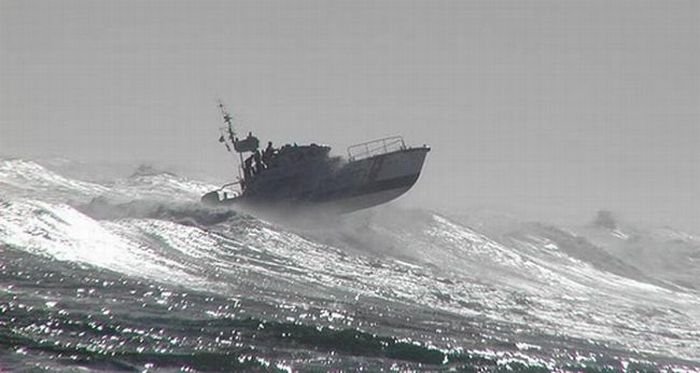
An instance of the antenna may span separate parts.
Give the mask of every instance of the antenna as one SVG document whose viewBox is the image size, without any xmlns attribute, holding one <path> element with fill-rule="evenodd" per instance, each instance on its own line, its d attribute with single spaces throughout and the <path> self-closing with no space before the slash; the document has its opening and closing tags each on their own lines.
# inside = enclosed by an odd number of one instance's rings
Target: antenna
<svg viewBox="0 0 700 373">
<path fill-rule="evenodd" d="M 235 131 L 233 130 L 233 126 L 232 121 L 233 117 L 231 115 L 226 109 L 222 101 L 218 99 L 218 105 L 220 110 L 223 117 L 224 122 L 227 126 L 227 127 L 229 139 L 233 144 L 235 141 Z"/>
<path fill-rule="evenodd" d="M 225 135 L 228 135 L 228 139 L 235 148 L 236 140 L 236 136 L 235 132 L 233 128 L 233 118 L 231 114 L 227 111 L 221 99 L 219 99 L 218 104 L 223 120 L 226 125 L 226 128 L 221 128 L 222 134 L 218 141 L 225 144 L 227 150 L 231 153 L 231 147 L 226 140 Z M 239 179 L 240 181 L 242 179 L 242 175 L 241 170 L 243 163 L 242 153 L 239 153 L 239 164 L 237 168 L 238 169 Z"/>
</svg>

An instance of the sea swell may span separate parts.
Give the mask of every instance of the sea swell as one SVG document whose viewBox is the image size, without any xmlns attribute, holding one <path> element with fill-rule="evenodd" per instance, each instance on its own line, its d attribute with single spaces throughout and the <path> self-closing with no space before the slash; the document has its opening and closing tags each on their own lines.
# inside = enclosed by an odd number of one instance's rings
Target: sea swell
<svg viewBox="0 0 700 373">
<path fill-rule="evenodd" d="M 272 217 L 258 218 L 242 211 L 204 207 L 197 198 L 211 186 L 170 173 L 149 172 L 101 183 L 77 180 L 51 171 L 32 161 L 0 160 L 0 247 L 2 251 L 1 360 L 7 369 L 85 367 L 93 369 L 193 369 L 197 370 L 368 369 L 470 368 L 479 370 L 520 369 L 573 369 L 584 365 L 601 370 L 633 366 L 697 368 L 700 360 L 700 297 L 694 290 L 665 285 L 662 281 L 644 275 L 629 264 L 609 261 L 600 248 L 563 230 L 525 224 L 519 232 L 497 237 L 472 228 L 452 218 L 429 211 L 386 208 L 330 219 Z"/>
</svg>

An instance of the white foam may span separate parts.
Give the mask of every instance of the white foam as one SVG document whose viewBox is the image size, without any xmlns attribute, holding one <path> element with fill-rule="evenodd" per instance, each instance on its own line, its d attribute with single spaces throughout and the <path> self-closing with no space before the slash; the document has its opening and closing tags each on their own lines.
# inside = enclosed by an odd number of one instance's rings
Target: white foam
<svg viewBox="0 0 700 373">
<path fill-rule="evenodd" d="M 117 234 L 111 229 L 116 223 L 107 222 L 101 223 L 64 204 L 54 204 L 38 201 L 12 202 L 0 211 L 0 241 L 13 247 L 37 254 L 48 256 L 59 260 L 91 265 L 131 275 L 164 279 L 179 278 L 193 280 L 190 276 L 178 269 L 179 264 L 156 256 L 145 247 L 137 242 L 131 241 Z"/>
</svg>

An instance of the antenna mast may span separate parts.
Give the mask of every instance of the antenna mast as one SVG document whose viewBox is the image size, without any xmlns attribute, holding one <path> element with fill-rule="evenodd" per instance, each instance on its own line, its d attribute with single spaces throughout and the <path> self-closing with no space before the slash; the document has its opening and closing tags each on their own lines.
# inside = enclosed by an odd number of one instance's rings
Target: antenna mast
<svg viewBox="0 0 700 373">
<path fill-rule="evenodd" d="M 231 148 L 228 142 L 235 146 L 237 140 L 236 137 L 232 122 L 233 118 L 229 112 L 225 108 L 223 103 L 219 98 L 218 105 L 226 127 L 221 129 L 222 134 L 218 141 L 224 143 L 228 151 L 231 152 Z M 239 164 L 237 168 L 240 181 L 242 179 L 241 168 L 243 164 L 243 158 L 241 153 L 239 151 Z M 228 141 L 225 140 L 227 135 Z"/>
</svg>

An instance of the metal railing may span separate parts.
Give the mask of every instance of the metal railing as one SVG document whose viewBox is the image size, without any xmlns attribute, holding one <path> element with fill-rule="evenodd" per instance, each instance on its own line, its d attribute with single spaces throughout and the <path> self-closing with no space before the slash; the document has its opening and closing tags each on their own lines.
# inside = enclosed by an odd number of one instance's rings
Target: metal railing
<svg viewBox="0 0 700 373">
<path fill-rule="evenodd" d="M 402 137 L 400 136 L 393 136 L 352 145 L 347 148 L 348 158 L 351 161 L 367 158 L 377 155 L 400 150 L 405 150 L 406 146 Z"/>
<path fill-rule="evenodd" d="M 218 192 L 224 196 L 224 199 L 230 198 L 234 198 L 240 196 L 242 193 L 242 189 L 241 180 L 240 180 L 233 182 L 222 185 L 220 188 L 216 190 Z M 230 188 L 237 185 L 238 186 L 238 190 L 236 189 Z"/>
</svg>

